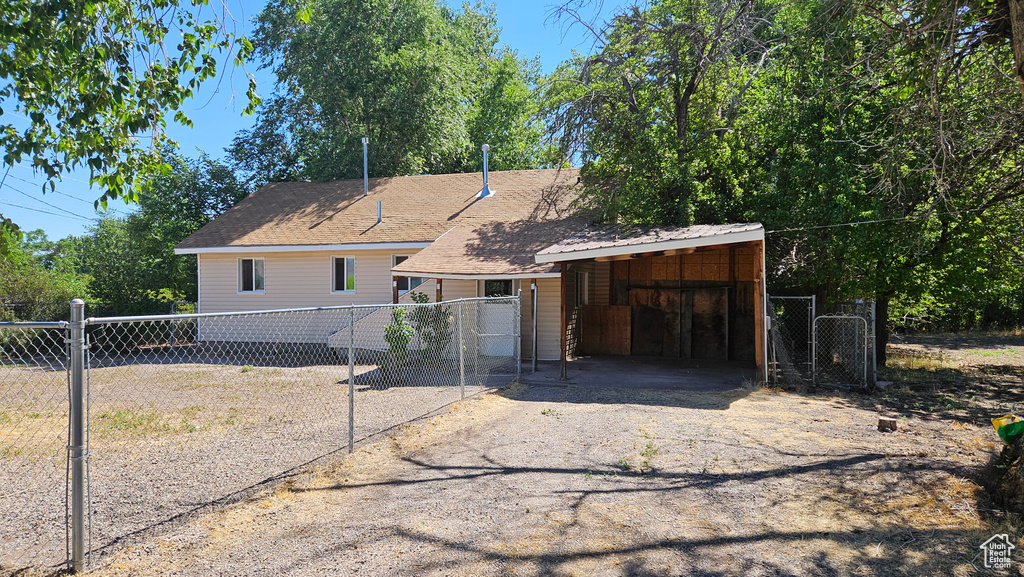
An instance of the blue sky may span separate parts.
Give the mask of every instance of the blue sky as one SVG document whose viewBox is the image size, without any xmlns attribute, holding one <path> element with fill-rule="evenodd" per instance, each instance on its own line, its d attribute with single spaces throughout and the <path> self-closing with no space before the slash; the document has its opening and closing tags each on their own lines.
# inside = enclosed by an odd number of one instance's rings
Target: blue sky
<svg viewBox="0 0 1024 577">
<path fill-rule="evenodd" d="M 93 208 L 93 201 L 100 196 L 99 190 L 89 188 L 86 174 L 70 174 L 57 184 L 55 193 L 40 194 L 44 179 L 26 166 L 13 166 L 0 188 L 0 212 L 26 230 L 43 229 L 52 241 L 72 234 L 82 234 L 98 217 Z M 521 57 L 539 57 L 544 72 L 550 72 L 562 61 L 570 57 L 572 51 L 589 52 L 594 41 L 581 25 L 569 27 L 550 18 L 552 7 L 557 0 L 496 0 L 498 24 L 502 28 L 501 42 L 518 51 Z M 237 131 L 250 126 L 253 118 L 240 115 L 244 105 L 246 85 L 245 74 L 235 70 L 233 77 L 225 77 L 219 83 L 209 82 L 183 109 L 195 123 L 193 129 L 173 124 L 169 125 L 168 132 L 177 141 L 186 155 L 195 156 L 197 147 L 219 159 Z M 249 32 L 249 19 L 260 11 L 266 0 L 226 0 L 240 27 Z M 261 94 L 269 94 L 272 88 L 272 77 L 264 71 L 257 71 L 253 65 L 246 70 L 257 75 Z M 110 201 L 109 208 L 116 214 L 125 214 L 133 209 L 119 200 Z M 618 3 L 609 2 L 602 7 L 598 4 L 603 14 L 609 14 Z M 4 121 L 20 122 L 18 118 L 9 119 L 13 113 L 7 112 Z M 449 4 L 460 6 L 460 1 L 446 0 Z"/>
</svg>

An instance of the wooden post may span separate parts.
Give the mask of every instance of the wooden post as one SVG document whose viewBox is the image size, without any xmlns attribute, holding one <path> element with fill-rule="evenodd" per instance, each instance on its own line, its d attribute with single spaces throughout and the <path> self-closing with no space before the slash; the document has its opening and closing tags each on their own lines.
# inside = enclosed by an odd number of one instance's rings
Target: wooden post
<svg viewBox="0 0 1024 577">
<path fill-rule="evenodd" d="M 755 363 L 758 370 L 758 377 L 763 382 L 767 382 L 766 347 L 765 329 L 766 315 L 764 268 L 764 240 L 755 243 L 754 262 L 754 299 L 755 321 L 754 325 L 755 335 Z"/>
<path fill-rule="evenodd" d="M 435 302 L 442 302 L 442 289 L 443 279 L 438 278 L 436 281 L 436 295 Z"/>
<path fill-rule="evenodd" d="M 398 304 L 399 300 L 398 277 L 393 275 L 392 279 L 393 299 L 393 304 Z"/>
<path fill-rule="evenodd" d="M 560 264 L 560 294 L 560 328 L 560 347 L 561 351 L 560 356 L 560 380 L 567 380 L 567 294 L 568 264 L 564 262 Z"/>
</svg>

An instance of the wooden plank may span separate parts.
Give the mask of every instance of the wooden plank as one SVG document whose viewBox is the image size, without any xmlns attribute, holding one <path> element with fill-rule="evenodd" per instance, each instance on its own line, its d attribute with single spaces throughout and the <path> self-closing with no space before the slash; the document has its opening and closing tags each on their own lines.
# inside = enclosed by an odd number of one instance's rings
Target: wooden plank
<svg viewBox="0 0 1024 577">
<path fill-rule="evenodd" d="M 730 359 L 752 364 L 755 358 L 754 326 L 755 322 L 754 297 L 755 284 L 751 281 L 737 281 L 734 285 L 735 289 L 729 294 L 732 305 L 730 313 Z"/>
<path fill-rule="evenodd" d="M 759 371 L 760 380 L 766 380 L 766 346 L 764 322 L 765 318 L 765 306 L 764 297 L 765 285 L 763 265 L 764 261 L 764 244 L 762 240 L 756 244 L 754 255 L 754 270 L 755 276 L 754 295 L 755 301 L 754 305 L 755 313 L 754 323 L 755 339 L 755 363 Z"/>
<path fill-rule="evenodd" d="M 728 288 L 702 288 L 693 291 L 692 338 L 693 359 L 707 359 L 728 360 Z"/>
<path fill-rule="evenodd" d="M 610 306 L 608 309 L 608 316 L 605 324 L 610 328 L 607 333 L 606 346 L 607 354 L 618 355 L 629 355 L 631 350 L 631 310 L 629 306 Z"/>
<path fill-rule="evenodd" d="M 612 262 L 612 278 L 615 280 L 627 280 L 629 277 L 629 260 L 620 260 Z"/>
<path fill-rule="evenodd" d="M 651 284 L 651 259 L 638 259 L 629 261 L 629 287 L 649 287 Z"/>
<path fill-rule="evenodd" d="M 628 355 L 630 351 L 630 306 L 585 305 L 582 311 L 582 342 L 585 352 L 589 354 L 608 355 Z"/>
<path fill-rule="evenodd" d="M 683 280 L 688 281 L 697 281 L 701 280 L 701 273 L 702 269 L 701 254 L 696 254 L 684 255 L 683 260 Z"/>
<path fill-rule="evenodd" d="M 694 291 L 680 291 L 680 317 L 679 340 L 679 357 L 689 359 L 693 358 L 692 343 L 693 292 Z"/>
<path fill-rule="evenodd" d="M 680 265 L 681 257 L 677 255 L 671 256 L 652 257 L 652 279 L 658 281 L 675 281 L 680 279 Z"/>
<path fill-rule="evenodd" d="M 603 307 L 596 305 L 586 305 L 582 307 L 581 322 L 581 338 L 580 346 L 583 354 L 602 354 L 602 340 L 605 329 L 602 311 Z"/>
<path fill-rule="evenodd" d="M 681 300 L 680 291 L 675 289 L 629 289 L 632 327 L 631 338 L 631 354 L 641 356 L 656 356 L 679 357 L 681 340 Z"/>
</svg>

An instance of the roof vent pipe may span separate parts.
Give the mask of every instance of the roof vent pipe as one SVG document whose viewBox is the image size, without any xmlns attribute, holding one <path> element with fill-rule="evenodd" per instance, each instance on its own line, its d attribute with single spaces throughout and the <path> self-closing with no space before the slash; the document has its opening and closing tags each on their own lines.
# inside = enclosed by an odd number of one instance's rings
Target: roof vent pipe
<svg viewBox="0 0 1024 577">
<path fill-rule="evenodd" d="M 369 140 L 368 137 L 362 137 L 361 141 L 363 146 L 363 162 L 364 184 L 364 196 L 368 196 L 368 174 L 367 149 Z"/>
<path fill-rule="evenodd" d="M 377 201 L 377 223 L 381 223 L 382 219 L 382 203 L 381 201 Z"/>
<path fill-rule="evenodd" d="M 485 198 L 494 194 L 494 191 L 490 190 L 488 184 L 488 153 L 490 149 L 489 144 L 483 144 L 481 148 L 483 155 L 483 187 L 477 197 L 480 198 Z"/>
</svg>

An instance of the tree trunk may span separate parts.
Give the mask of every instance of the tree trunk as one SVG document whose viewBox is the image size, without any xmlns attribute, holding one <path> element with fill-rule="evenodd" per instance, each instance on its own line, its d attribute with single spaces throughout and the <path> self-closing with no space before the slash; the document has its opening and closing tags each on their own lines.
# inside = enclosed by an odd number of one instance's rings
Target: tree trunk
<svg viewBox="0 0 1024 577">
<path fill-rule="evenodd" d="M 876 363 L 878 367 L 882 367 L 886 366 L 887 357 L 886 350 L 887 344 L 889 340 L 889 335 L 887 319 L 892 293 L 886 292 L 884 293 L 876 293 L 875 302 L 875 317 L 874 322 Z"/>
<path fill-rule="evenodd" d="M 1022 93 L 1024 93 L 1024 0 L 1006 0 L 1008 4 L 1011 34 L 1011 43 L 1015 66 L 1015 74 Z"/>
</svg>

